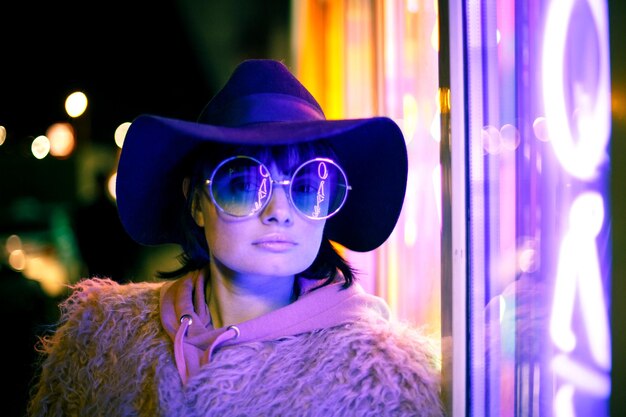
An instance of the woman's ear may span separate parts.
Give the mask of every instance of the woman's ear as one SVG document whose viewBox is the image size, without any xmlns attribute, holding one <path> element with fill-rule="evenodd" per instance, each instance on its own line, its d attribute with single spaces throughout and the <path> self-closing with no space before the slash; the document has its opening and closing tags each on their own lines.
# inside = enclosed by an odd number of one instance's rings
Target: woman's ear
<svg viewBox="0 0 626 417">
<path fill-rule="evenodd" d="M 199 193 L 193 192 L 191 196 L 192 200 L 191 209 L 192 213 L 191 213 L 194 220 L 196 224 L 200 227 L 204 227 L 205 223 L 203 209 L 202 211 L 202 206 Z"/>
<path fill-rule="evenodd" d="M 202 206 L 200 200 L 200 196 L 194 190 L 190 190 L 190 181 L 189 177 L 185 177 L 183 181 L 183 193 L 186 199 L 191 198 L 191 214 L 196 224 L 200 227 L 204 227 L 204 215 L 202 211 Z"/>
</svg>

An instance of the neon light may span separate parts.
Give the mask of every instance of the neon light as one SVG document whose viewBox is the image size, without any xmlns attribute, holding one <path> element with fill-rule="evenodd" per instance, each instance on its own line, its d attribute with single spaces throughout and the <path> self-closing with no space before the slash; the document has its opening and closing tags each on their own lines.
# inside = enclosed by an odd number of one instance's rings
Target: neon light
<svg viewBox="0 0 626 417">
<path fill-rule="evenodd" d="M 544 103 L 549 136 L 557 158 L 566 171 L 579 179 L 588 180 L 594 178 L 597 174 L 596 168 L 603 162 L 610 129 L 610 93 L 608 48 L 606 12 L 604 2 L 597 0 L 587 0 L 592 13 L 598 39 L 598 81 L 592 85 L 575 85 L 572 93 L 574 102 L 579 106 L 576 123 L 578 135 L 574 134 L 570 128 L 570 121 L 573 115 L 568 114 L 568 104 L 564 100 L 571 95 L 564 90 L 567 71 L 565 57 L 568 31 L 571 23 L 574 0 L 550 1 L 544 40 L 544 45 L 542 61 Z M 585 56 L 582 62 L 589 62 L 591 58 Z M 592 99 L 592 93 L 596 98 L 594 103 Z"/>
<path fill-rule="evenodd" d="M 573 402 L 574 388 L 570 385 L 564 385 L 558 389 L 555 395 L 554 402 L 554 409 L 556 417 L 575 417 L 575 412 L 573 406 Z"/>
<path fill-rule="evenodd" d="M 538 118 L 532 126 L 537 139 L 551 142 L 556 157 L 565 171 L 574 177 L 584 181 L 595 180 L 607 159 L 606 149 L 610 130 L 610 102 L 607 15 L 605 2 L 598 0 L 587 0 L 593 22 L 596 42 L 593 47 L 573 50 L 567 46 L 568 40 L 577 26 L 573 16 L 574 0 L 552 0 L 549 5 L 544 36 L 544 46 L 542 60 L 545 119 Z M 610 333 L 603 287 L 603 279 L 596 241 L 604 223 L 604 198 L 599 192 L 591 191 L 575 196 L 569 210 L 569 224 L 560 244 L 549 329 L 552 341 L 559 350 L 551 361 L 553 371 L 563 382 L 556 389 L 553 406 L 556 416 L 572 416 L 576 415 L 575 398 L 578 389 L 600 399 L 610 396 L 611 384 L 608 373 L 611 368 Z M 578 62 L 597 65 L 590 80 L 580 79 L 568 63 L 567 54 L 575 54 Z M 590 360 L 580 355 L 577 345 L 584 338 L 590 353 Z M 577 299 L 582 323 L 574 323 L 574 311 Z"/>
<path fill-rule="evenodd" d="M 572 325 L 572 319 L 576 293 L 576 289 L 580 288 L 579 297 L 592 356 L 598 366 L 606 370 L 610 369 L 611 363 L 610 355 L 609 328 L 606 316 L 606 308 L 602 288 L 602 280 L 595 241 L 604 220 L 603 197 L 595 191 L 581 194 L 573 203 L 570 210 L 570 228 L 562 240 L 554 292 L 550 330 L 553 342 L 561 351 L 572 352 L 576 345 L 576 338 Z"/>
<path fill-rule="evenodd" d="M 608 397 L 611 389 L 610 381 L 609 377 L 572 360 L 564 354 L 561 354 L 552 359 L 552 368 L 555 373 L 571 382 L 563 385 L 575 386 L 580 390 L 594 395 L 598 397 Z"/>
<path fill-rule="evenodd" d="M 483 328 L 485 321 L 485 313 L 479 306 L 484 306 L 486 295 L 486 290 L 479 281 L 486 275 L 488 258 L 484 232 L 487 221 L 484 210 L 486 199 L 483 188 L 486 177 L 484 170 L 484 148 L 472 137 L 478 132 L 483 135 L 482 129 L 484 120 L 483 105 L 473 105 L 467 109 L 468 124 L 467 128 L 472 134 L 469 139 L 469 154 L 468 169 L 472 179 L 467 191 L 471 197 L 469 205 L 471 216 L 467 232 L 471 251 L 469 255 L 470 262 L 468 274 L 472 277 L 476 277 L 477 285 L 470 284 L 470 297 L 468 301 L 468 306 L 472 312 L 468 326 L 468 330 L 476 335 L 475 331 Z M 465 6 L 468 14 L 466 18 L 468 22 L 465 42 L 468 49 L 469 70 L 467 77 L 469 103 L 482 103 L 483 73 L 482 47 L 481 36 L 483 28 L 481 18 L 483 10 L 483 2 L 476 0 L 469 0 Z M 483 416 L 487 415 L 486 393 L 489 388 L 484 378 L 485 364 L 485 342 L 482 336 L 470 337 L 469 342 L 470 355 L 469 362 L 471 366 L 468 370 L 471 380 L 467 397 L 472 399 L 470 415 Z"/>
<path fill-rule="evenodd" d="M 587 0 L 594 27 L 595 43 L 590 47 L 573 50 L 566 45 L 573 31 L 588 27 L 585 22 L 574 21 L 574 0 L 550 1 L 544 34 L 542 63 L 545 118 L 537 118 L 532 126 L 535 136 L 542 141 L 551 143 L 556 157 L 564 170 L 572 176 L 585 182 L 587 190 L 600 172 L 599 168 L 608 161 L 607 151 L 610 129 L 609 57 L 608 50 L 606 4 L 599 0 Z M 599 253 L 595 242 L 605 221 L 603 190 L 584 192 L 574 197 L 569 210 L 569 224 L 560 244 L 549 329 L 552 342 L 560 351 L 551 360 L 552 371 L 563 381 L 557 384 L 553 405 L 556 416 L 576 416 L 575 397 L 578 389 L 600 399 L 606 399 L 610 395 L 611 385 L 609 374 L 611 367 L 610 332 Z M 566 58 L 566 54 L 575 54 L 578 61 L 585 64 L 596 64 L 591 73 L 594 78 L 590 81 L 579 79 Z M 581 350 L 576 348 L 580 341 L 586 343 Z M 590 358 L 585 357 L 585 346 L 589 348 Z M 576 300 L 579 304 L 575 316 Z M 574 324 L 580 315 L 583 319 Z"/>
<path fill-rule="evenodd" d="M 321 210 L 321 206 L 320 204 L 325 200 L 325 196 L 324 187 L 325 182 L 323 179 L 320 183 L 317 191 L 316 204 L 314 207 L 312 215 L 314 217 L 319 217 Z"/>
<path fill-rule="evenodd" d="M 255 203 L 254 213 L 255 212 L 259 210 L 263 207 L 264 203 L 265 204 L 263 200 L 267 197 L 267 183 L 268 179 L 267 178 L 263 178 L 262 182 L 258 190 L 257 195 L 257 200 Z M 263 176 L 263 172 L 261 169 L 261 173 Z"/>
</svg>

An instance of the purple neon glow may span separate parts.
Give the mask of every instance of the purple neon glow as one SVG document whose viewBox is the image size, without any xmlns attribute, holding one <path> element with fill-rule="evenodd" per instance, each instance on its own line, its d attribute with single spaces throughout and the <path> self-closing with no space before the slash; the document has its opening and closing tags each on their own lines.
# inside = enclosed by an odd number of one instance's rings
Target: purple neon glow
<svg viewBox="0 0 626 417">
<path fill-rule="evenodd" d="M 607 147 L 610 131 L 610 108 L 608 34 L 606 2 L 598 0 L 588 0 L 583 4 L 591 14 L 591 19 L 581 16 L 581 3 L 570 0 L 550 1 L 545 28 L 542 59 L 543 96 L 547 137 L 563 170 L 579 181 L 579 190 L 596 186 L 603 167 L 608 161 Z M 552 368 L 559 380 L 555 386 L 554 411 L 557 416 L 576 416 L 576 398 L 579 390 L 599 399 L 606 399 L 610 395 L 611 387 L 609 375 L 611 368 L 610 333 L 602 270 L 606 268 L 604 254 L 599 252 L 596 241 L 605 221 L 604 184 L 600 183 L 600 190 L 577 192 L 574 188 L 569 207 L 564 207 L 563 214 L 569 215 L 569 223 L 560 243 L 550 323 L 550 336 L 557 351 L 551 361 Z M 583 44 L 575 48 L 567 47 L 581 30 L 585 35 Z M 571 62 L 579 63 L 578 67 L 572 68 Z M 582 318 L 576 316 L 576 306 Z"/>
<path fill-rule="evenodd" d="M 483 146 L 471 137 L 481 133 L 485 118 L 482 105 L 483 89 L 483 47 L 481 35 L 483 31 L 482 16 L 482 1 L 470 0 L 467 4 L 467 36 L 466 40 L 468 51 L 468 100 L 471 105 L 467 107 L 468 129 L 470 133 L 468 166 L 470 179 L 468 192 L 471 196 L 468 208 L 472 214 L 469 224 L 468 235 L 471 252 L 469 258 L 469 308 L 471 312 L 468 328 L 474 336 L 469 338 L 470 364 L 469 374 L 471 379 L 469 397 L 472 398 L 471 411 L 473 415 L 486 415 L 486 390 L 484 374 L 486 366 L 484 338 L 476 335 L 481 335 L 485 320 L 484 306 L 486 289 L 483 280 L 488 266 L 484 232 L 487 221 L 484 210 L 485 204 L 484 185 L 485 177 L 483 157 Z"/>
<path fill-rule="evenodd" d="M 567 386 L 577 387 L 576 389 L 593 395 L 599 397 L 608 397 L 611 388 L 610 383 L 610 378 L 606 375 L 597 372 L 590 367 L 573 360 L 567 355 L 563 354 L 559 354 L 554 357 L 551 363 L 554 372 L 561 377 L 569 380 L 568 384 L 563 384 L 560 388 Z"/>
<path fill-rule="evenodd" d="M 604 211 L 602 194 L 589 192 L 579 195 L 571 206 L 569 215 L 570 228 L 562 240 L 559 255 L 557 275 L 555 284 L 550 327 L 550 332 L 554 344 L 564 352 L 572 352 L 576 345 L 576 335 L 573 326 L 574 307 L 576 300 L 580 300 L 583 319 L 584 332 L 595 364 L 605 370 L 611 369 L 609 326 L 607 316 L 606 303 L 604 299 L 596 239 L 604 221 Z"/>
<path fill-rule="evenodd" d="M 589 80 L 581 77 L 575 79 L 573 69 L 567 66 L 566 52 L 574 53 L 575 48 L 567 48 L 568 35 L 573 31 L 582 29 L 572 19 L 574 0 L 563 0 L 550 2 L 544 37 L 544 45 L 542 61 L 543 97 L 549 137 L 554 148 L 556 156 L 565 170 L 575 177 L 585 180 L 593 179 L 597 174 L 597 169 L 606 157 L 606 147 L 609 139 L 610 123 L 610 83 L 608 31 L 606 5 L 602 0 L 587 0 L 593 19 L 597 41 L 593 46 L 597 49 L 597 57 L 591 55 L 588 47 L 579 48 L 575 61 L 581 64 L 596 62 L 598 66 L 595 70 L 598 79 Z M 566 91 L 566 75 L 572 76 L 571 91 Z M 575 108 L 567 101 L 568 96 L 574 102 Z"/>
</svg>

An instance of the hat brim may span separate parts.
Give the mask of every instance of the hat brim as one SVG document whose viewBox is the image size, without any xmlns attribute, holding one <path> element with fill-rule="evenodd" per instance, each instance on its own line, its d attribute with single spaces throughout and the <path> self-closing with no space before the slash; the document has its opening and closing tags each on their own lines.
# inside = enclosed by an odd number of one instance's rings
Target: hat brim
<svg viewBox="0 0 626 417">
<path fill-rule="evenodd" d="M 185 162 L 194 151 L 210 143 L 241 145 L 265 145 L 270 146 L 305 142 L 323 139 L 331 145 L 347 175 L 351 188 L 346 203 L 339 213 L 327 220 L 325 233 L 328 238 L 353 251 L 364 252 L 377 248 L 388 238 L 396 224 L 405 196 L 408 165 L 405 141 L 399 128 L 390 118 L 380 117 L 362 119 L 264 123 L 252 126 L 234 127 L 217 126 L 144 114 L 133 121 L 126 135 L 119 163 L 116 190 L 119 214 L 123 225 L 132 238 L 143 245 L 155 245 L 171 243 L 183 244 L 184 239 L 179 220 L 185 207 L 185 200 L 182 189 Z"/>
</svg>

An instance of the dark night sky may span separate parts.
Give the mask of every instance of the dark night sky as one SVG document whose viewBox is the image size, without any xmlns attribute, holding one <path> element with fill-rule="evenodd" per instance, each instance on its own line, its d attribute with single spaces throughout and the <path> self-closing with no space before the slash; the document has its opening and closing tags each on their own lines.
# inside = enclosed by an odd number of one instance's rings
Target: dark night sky
<svg viewBox="0 0 626 417">
<path fill-rule="evenodd" d="M 130 121 L 142 112 L 182 118 L 195 118 L 238 60 L 248 57 L 262 57 L 287 58 L 289 1 L 252 2 L 240 0 L 225 2 L 209 2 L 198 0 L 129 1 L 87 2 L 75 0 L 58 2 L 0 2 L 0 54 L 0 125 L 7 127 L 7 143 L 43 134 L 50 123 L 69 119 L 62 110 L 65 96 L 76 89 L 84 91 L 90 99 L 90 126 L 92 141 L 111 140 L 115 126 L 124 121 Z M 276 47 L 275 39 L 282 34 L 284 38 Z"/>
<path fill-rule="evenodd" d="M 2 40 L 7 46 L 2 48 L 2 61 L 0 123 L 4 124 L 13 139 L 42 134 L 50 123 L 67 119 L 63 111 L 63 102 L 66 95 L 75 89 L 83 90 L 91 100 L 90 114 L 94 139 L 112 134 L 112 126 L 142 111 L 171 111 L 173 102 L 179 103 L 178 111 L 181 115 L 198 107 L 210 88 L 203 76 L 185 33 L 181 28 L 179 13 L 170 4 L 147 16 L 142 16 L 142 10 L 125 7 L 87 10 L 93 3 L 68 4 L 61 2 L 47 2 L 35 7 L 29 2 L 16 2 L 8 15 L 2 10 L 3 21 L 13 21 L 13 28 L 3 24 Z M 183 65 L 187 76 L 182 76 Z"/>
</svg>

